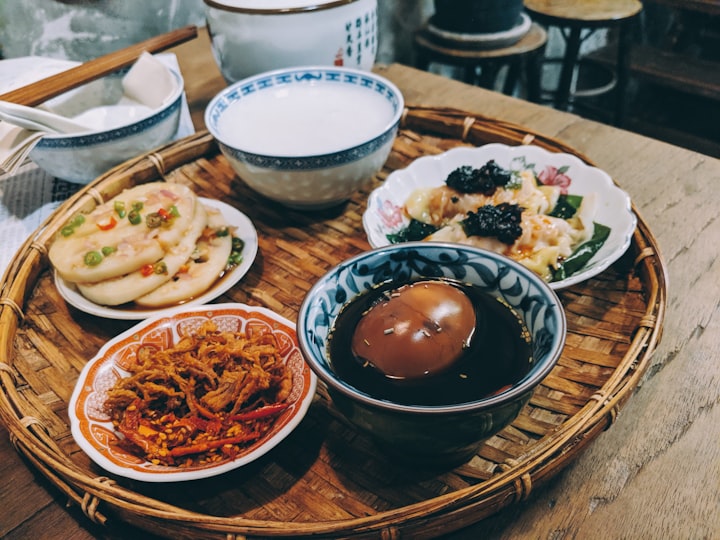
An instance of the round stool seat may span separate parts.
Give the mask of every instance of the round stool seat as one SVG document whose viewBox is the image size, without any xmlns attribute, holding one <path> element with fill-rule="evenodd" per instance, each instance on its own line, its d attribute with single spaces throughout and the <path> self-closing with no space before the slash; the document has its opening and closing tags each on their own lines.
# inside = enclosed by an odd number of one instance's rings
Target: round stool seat
<svg viewBox="0 0 720 540">
<path fill-rule="evenodd" d="M 584 27 L 590 27 L 595 24 L 604 27 L 613 21 L 620 21 L 634 17 L 642 10 L 642 3 L 638 0 L 524 0 L 525 9 L 539 19 L 548 19 L 557 24 L 580 24 Z"/>
<path fill-rule="evenodd" d="M 567 111 L 573 97 L 597 95 L 614 89 L 616 93 L 614 124 L 620 125 L 623 119 L 625 106 L 624 101 L 628 75 L 627 54 L 630 44 L 629 27 L 644 8 L 639 0 L 524 0 L 525 9 L 532 19 L 546 26 L 560 27 L 565 43 L 565 52 L 561 60 L 561 69 L 557 88 L 555 92 L 555 108 Z M 581 43 L 596 31 L 605 28 L 618 28 L 617 62 L 609 84 L 605 84 L 592 89 L 573 92 L 572 87 L 575 70 L 583 63 L 580 54 Z M 550 57 L 549 62 L 558 60 Z"/>
<path fill-rule="evenodd" d="M 448 63 L 468 62 L 472 63 L 480 60 L 506 58 L 531 53 L 546 45 L 547 39 L 547 32 L 537 24 L 532 24 L 527 33 L 514 44 L 498 48 L 469 48 L 460 41 L 454 43 L 450 40 L 438 41 L 435 35 L 424 26 L 416 35 L 415 40 L 418 47 L 424 49 L 437 57 L 438 61 L 444 61 Z"/>
<path fill-rule="evenodd" d="M 508 94 L 512 92 L 517 81 L 519 66 L 524 63 L 526 69 L 528 82 L 528 98 L 532 101 L 539 101 L 539 71 L 538 58 L 544 50 L 548 38 L 545 30 L 536 23 L 532 23 L 526 34 L 513 44 L 496 48 L 472 48 L 461 40 L 454 42 L 448 39 L 441 39 L 425 25 L 415 34 L 415 43 L 418 59 L 418 67 L 426 70 L 431 62 L 437 62 L 441 64 L 466 67 L 466 82 L 475 83 L 475 68 L 480 67 L 483 73 L 479 81 L 482 86 L 491 87 L 500 66 L 504 64 L 510 67 L 503 91 Z"/>
</svg>

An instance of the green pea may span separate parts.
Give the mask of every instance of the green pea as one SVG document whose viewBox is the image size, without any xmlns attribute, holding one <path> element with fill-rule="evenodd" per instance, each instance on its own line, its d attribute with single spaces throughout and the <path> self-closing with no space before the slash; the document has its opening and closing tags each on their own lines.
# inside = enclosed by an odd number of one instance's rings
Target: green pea
<svg viewBox="0 0 720 540">
<path fill-rule="evenodd" d="M 84 259 L 84 263 L 88 266 L 96 266 L 100 264 L 103 260 L 103 256 L 100 252 L 96 251 L 90 251 L 85 254 Z"/>
<path fill-rule="evenodd" d="M 138 209 L 134 209 L 129 212 L 128 217 L 129 222 L 133 225 L 137 225 L 141 223 L 142 219 Z"/>
<path fill-rule="evenodd" d="M 71 221 L 69 225 L 73 227 L 76 227 L 82 225 L 85 221 L 85 216 L 82 214 L 77 214 Z"/>
<path fill-rule="evenodd" d="M 115 201 L 114 204 L 114 209 L 120 218 L 124 218 L 126 214 L 125 205 L 126 204 L 122 201 Z"/>
<path fill-rule="evenodd" d="M 154 212 L 146 215 L 146 224 L 148 228 L 156 228 L 162 225 L 163 220 L 159 213 Z"/>
</svg>

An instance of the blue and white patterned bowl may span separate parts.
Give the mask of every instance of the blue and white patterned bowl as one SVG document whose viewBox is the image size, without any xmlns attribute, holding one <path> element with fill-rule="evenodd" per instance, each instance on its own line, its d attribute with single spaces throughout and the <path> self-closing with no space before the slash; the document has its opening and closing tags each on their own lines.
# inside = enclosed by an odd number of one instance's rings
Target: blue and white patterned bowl
<svg viewBox="0 0 720 540">
<path fill-rule="evenodd" d="M 174 92 L 166 100 L 165 104 L 148 115 L 138 118 L 129 116 L 127 123 L 108 129 L 76 134 L 46 134 L 29 154 L 29 158 L 37 165 L 48 173 L 58 178 L 75 183 L 87 184 L 116 165 L 143 154 L 171 140 L 178 130 L 184 96 L 184 80 L 176 70 L 170 70 L 177 82 Z M 114 104 L 122 95 L 122 73 L 117 73 L 91 83 L 80 89 L 62 103 L 61 109 L 67 109 L 68 117 L 94 107 Z"/>
<path fill-rule="evenodd" d="M 566 337 L 566 320 L 563 308 L 555 292 L 534 273 L 508 258 L 479 248 L 439 243 L 413 242 L 380 248 L 362 253 L 339 264 L 320 279 L 307 294 L 300 308 L 297 325 L 299 344 L 308 364 L 328 388 L 334 404 L 350 421 L 373 438 L 383 448 L 406 461 L 439 466 L 451 466 L 466 462 L 476 453 L 482 442 L 508 425 L 518 416 L 536 388 L 552 370 L 560 356 Z M 340 311 L 363 291 L 389 281 L 401 284 L 414 278 L 445 277 L 476 285 L 492 296 L 504 299 L 522 319 L 531 335 L 534 364 L 529 372 L 505 391 L 473 402 L 438 406 L 419 406 L 399 404 L 375 397 L 354 387 L 335 373 L 328 351 L 328 338 Z"/>
<path fill-rule="evenodd" d="M 381 169 L 392 147 L 404 106 L 402 94 L 393 83 L 376 74 L 352 68 L 317 66 L 304 66 L 270 71 L 239 81 L 225 89 L 212 99 L 205 112 L 205 124 L 219 144 L 221 150 L 241 179 L 261 195 L 287 206 L 307 210 L 331 207 L 346 201 Z"/>
</svg>

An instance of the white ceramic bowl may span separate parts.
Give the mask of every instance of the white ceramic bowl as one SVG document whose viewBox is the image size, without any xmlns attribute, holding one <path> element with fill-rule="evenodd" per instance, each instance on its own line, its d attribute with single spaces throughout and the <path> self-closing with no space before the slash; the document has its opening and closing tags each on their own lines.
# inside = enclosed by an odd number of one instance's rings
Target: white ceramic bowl
<svg viewBox="0 0 720 540">
<path fill-rule="evenodd" d="M 351 68 L 309 66 L 271 71 L 238 82 L 228 87 L 212 99 L 205 112 L 205 124 L 219 144 L 221 150 L 241 179 L 263 196 L 290 207 L 307 210 L 331 207 L 344 202 L 382 167 L 392 147 L 404 106 L 402 94 L 394 84 L 379 75 Z"/>
<path fill-rule="evenodd" d="M 88 183 L 107 171 L 112 167 L 170 141 L 177 131 L 181 115 L 184 84 L 181 74 L 171 70 L 177 82 L 174 92 L 168 97 L 163 106 L 150 110 L 122 102 L 122 74 L 115 74 L 91 83 L 57 98 L 51 103 L 53 112 L 72 118 L 80 115 L 85 111 L 110 105 L 118 105 L 104 110 L 104 114 L 116 117 L 100 119 L 105 129 L 76 134 L 46 134 L 29 154 L 29 158 L 37 165 L 51 175 L 67 181 L 84 184 Z"/>
<path fill-rule="evenodd" d="M 226 80 L 231 83 L 262 72 L 286 67 L 306 65 L 338 65 L 368 70 L 372 68 L 377 52 L 377 0 L 205 0 L 207 25 L 211 38 L 213 54 Z"/>
</svg>

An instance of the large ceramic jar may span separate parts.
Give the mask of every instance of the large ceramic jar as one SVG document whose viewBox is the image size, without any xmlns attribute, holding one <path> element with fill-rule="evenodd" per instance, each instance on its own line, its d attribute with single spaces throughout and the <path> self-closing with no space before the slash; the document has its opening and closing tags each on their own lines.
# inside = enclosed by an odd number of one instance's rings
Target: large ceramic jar
<svg viewBox="0 0 720 540">
<path fill-rule="evenodd" d="M 204 0 L 206 5 L 206 18 L 214 56 L 225 79 L 230 83 L 264 71 L 287 67 L 310 65 L 337 65 L 369 70 L 373 66 L 377 51 L 377 0 Z"/>
</svg>

